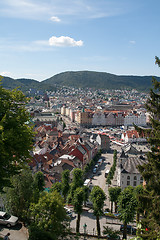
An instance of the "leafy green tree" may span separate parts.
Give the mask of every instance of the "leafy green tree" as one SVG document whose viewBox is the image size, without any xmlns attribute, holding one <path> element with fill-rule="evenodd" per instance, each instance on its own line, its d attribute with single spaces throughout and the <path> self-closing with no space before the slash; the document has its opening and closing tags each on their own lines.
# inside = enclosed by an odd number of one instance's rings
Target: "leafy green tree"
<svg viewBox="0 0 160 240">
<path fill-rule="evenodd" d="M 145 184 L 143 195 L 140 196 L 140 200 L 144 203 L 143 209 L 144 208 L 145 217 L 141 220 L 142 225 L 142 229 L 149 229 L 149 231 L 142 232 L 142 239 L 157 239 L 160 235 L 160 82 L 157 81 L 155 77 L 152 78 L 153 87 L 150 91 L 150 95 L 148 99 L 146 104 L 146 108 L 150 116 L 150 122 L 151 128 L 145 130 L 139 127 L 135 126 L 139 133 L 146 137 L 151 148 L 151 152 L 148 152 L 147 156 L 147 160 L 145 164 L 141 166 L 139 166 L 139 170 L 144 180 Z M 160 68 L 160 61 L 158 57 L 155 57 L 156 63 Z"/>
<path fill-rule="evenodd" d="M 110 187 L 108 191 L 109 191 L 109 198 L 111 202 L 111 214 L 113 211 L 113 201 L 115 204 L 115 212 L 117 212 L 117 204 L 118 198 L 121 192 L 121 188 L 119 187 Z"/>
<path fill-rule="evenodd" d="M 29 226 L 29 239 L 27 240 L 57 240 L 57 237 L 51 233 L 37 227 L 37 226 L 33 224 Z"/>
<path fill-rule="evenodd" d="M 63 203 L 63 199 L 60 195 L 60 194 L 55 191 L 51 193 L 43 192 L 40 197 L 38 203 L 34 204 L 30 207 L 31 212 L 31 216 L 35 225 L 41 230 L 43 230 L 53 234 L 58 239 L 59 236 L 63 236 L 64 233 L 65 235 L 66 228 L 65 219 L 67 218 L 65 208 L 64 210 Z"/>
<path fill-rule="evenodd" d="M 66 199 L 66 198 L 69 192 L 70 186 L 70 171 L 68 170 L 64 170 L 62 173 L 62 193 L 64 197 L 65 201 Z"/>
<path fill-rule="evenodd" d="M 124 227 L 123 235 L 123 239 L 127 239 L 127 225 L 128 223 L 133 221 L 134 220 L 137 204 L 136 198 L 134 192 L 134 188 L 131 186 L 129 186 L 123 190 L 120 194 L 118 200 L 118 211 L 120 214 L 120 220 L 123 221 Z"/>
<path fill-rule="evenodd" d="M 40 172 L 35 173 L 35 175 L 33 177 L 33 202 L 38 202 L 39 197 L 41 192 L 44 190 L 45 182 L 43 173 L 39 171 Z"/>
<path fill-rule="evenodd" d="M 77 168 L 75 168 L 72 173 L 73 176 L 72 181 L 70 185 L 70 189 L 67 201 L 70 202 L 72 202 L 73 198 L 74 192 L 76 189 L 76 188 L 84 186 L 83 185 L 83 171 L 81 169 Z"/>
<path fill-rule="evenodd" d="M 106 197 L 104 191 L 98 186 L 94 186 L 92 189 L 90 196 L 90 199 L 93 203 L 94 214 L 96 217 L 97 228 L 98 238 L 101 234 L 100 225 L 99 217 L 103 214 L 103 210 L 104 202 Z"/>
<path fill-rule="evenodd" d="M 73 200 L 75 214 L 76 212 L 77 214 L 76 229 L 76 233 L 79 233 L 80 223 L 80 216 L 83 210 L 83 201 L 84 199 L 83 194 L 84 192 L 82 187 L 78 187 L 78 189 L 77 187 L 74 193 Z"/>
<path fill-rule="evenodd" d="M 137 224 L 139 223 L 140 219 L 140 214 L 143 214 L 144 212 L 143 208 L 144 206 L 143 202 L 141 201 L 141 197 L 144 193 L 144 189 L 142 185 L 139 185 L 135 187 L 134 191 L 137 202 L 136 213 L 136 220 Z"/>
<path fill-rule="evenodd" d="M 89 195 L 89 187 L 87 186 L 83 186 L 83 198 L 84 204 L 86 207 L 86 203 L 88 199 Z"/>
<path fill-rule="evenodd" d="M 44 189 L 45 185 L 44 174 L 43 173 L 39 171 L 40 172 L 35 173 L 34 178 L 34 185 L 38 188 L 39 192 L 42 192 Z"/>
<path fill-rule="evenodd" d="M 28 216 L 29 209 L 30 205 L 33 200 L 34 189 L 33 186 L 33 177 L 30 170 L 24 170 L 18 175 L 16 175 L 11 178 L 12 187 L 10 188 L 5 188 L 6 196 L 6 208 L 11 212 L 16 215 L 21 219 L 23 220 L 27 220 Z"/>
<path fill-rule="evenodd" d="M 62 190 L 62 183 L 61 182 L 57 182 L 53 184 L 52 185 L 50 191 L 51 192 L 57 191 L 57 192 L 61 194 Z"/>
<path fill-rule="evenodd" d="M 30 150 L 32 150 L 33 137 L 33 133 L 32 128 L 28 123 L 30 122 L 30 116 L 25 107 L 27 100 L 23 93 L 21 91 L 15 90 L 10 91 L 5 89 L 0 85 L 0 190 L 1 192 L 4 186 L 8 186 L 10 177 L 20 172 L 26 162 L 30 157 Z"/>
<path fill-rule="evenodd" d="M 111 228 L 107 226 L 104 226 L 103 235 L 106 235 L 113 239 L 119 239 L 116 237 L 120 236 L 118 235 L 120 232 L 116 230 L 114 230 Z"/>
</svg>

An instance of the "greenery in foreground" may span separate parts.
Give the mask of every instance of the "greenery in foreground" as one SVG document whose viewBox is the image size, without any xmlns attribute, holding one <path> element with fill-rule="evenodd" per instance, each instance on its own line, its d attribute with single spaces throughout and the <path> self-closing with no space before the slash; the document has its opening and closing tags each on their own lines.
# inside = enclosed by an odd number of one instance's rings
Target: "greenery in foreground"
<svg viewBox="0 0 160 240">
<path fill-rule="evenodd" d="M 9 185 L 9 177 L 19 173 L 21 169 L 23 169 L 26 163 L 30 157 L 30 150 L 32 150 L 33 138 L 33 132 L 32 127 L 28 124 L 30 120 L 30 116 L 28 112 L 27 112 L 25 108 L 25 104 L 27 103 L 27 99 L 21 91 L 15 90 L 10 91 L 3 88 L 0 82 L 0 191 L 2 191 L 3 187 Z"/>
</svg>

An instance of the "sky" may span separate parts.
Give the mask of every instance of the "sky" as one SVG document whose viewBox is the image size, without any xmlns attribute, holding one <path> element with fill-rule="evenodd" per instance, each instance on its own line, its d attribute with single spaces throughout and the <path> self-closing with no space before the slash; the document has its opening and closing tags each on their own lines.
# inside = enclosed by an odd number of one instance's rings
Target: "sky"
<svg viewBox="0 0 160 240">
<path fill-rule="evenodd" d="M 56 74 L 67 71 L 81 71 L 86 70 L 91 71 L 106 72 L 118 75 L 151 75 L 160 76 L 160 70 L 155 63 L 155 56 L 160 57 L 160 24 L 158 24 L 160 16 L 160 0 L 0 0 L 0 75 L 15 78 L 27 78 L 41 81 L 51 77 Z"/>
</svg>

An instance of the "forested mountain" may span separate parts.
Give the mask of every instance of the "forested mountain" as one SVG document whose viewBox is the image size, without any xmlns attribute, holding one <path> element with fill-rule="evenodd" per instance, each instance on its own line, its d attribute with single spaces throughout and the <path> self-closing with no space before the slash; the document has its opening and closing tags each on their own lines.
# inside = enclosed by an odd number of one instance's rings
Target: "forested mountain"
<svg viewBox="0 0 160 240">
<path fill-rule="evenodd" d="M 44 90 L 51 90 L 51 91 L 55 89 L 55 86 L 70 86 L 83 88 L 106 89 L 123 89 L 127 88 L 132 89 L 136 89 L 140 91 L 148 91 L 150 88 L 152 84 L 152 76 L 128 76 L 126 75 L 122 76 L 103 72 L 85 71 L 67 71 L 69 72 L 65 72 L 52 76 L 52 77 L 41 82 L 31 79 L 13 79 L 8 77 L 4 77 L 2 80 L 2 84 L 4 88 L 12 89 L 16 87 L 19 87 L 19 89 L 25 92 L 29 90 L 29 89 Z M 156 77 L 158 81 L 160 81 L 160 77 Z"/>
<path fill-rule="evenodd" d="M 99 89 L 97 88 L 106 89 L 116 89 L 133 88 L 144 91 L 149 90 L 152 84 L 152 76 L 120 76 L 108 73 L 103 72 L 83 71 L 76 71 L 78 72 L 68 71 L 70 72 L 65 72 L 55 75 L 52 77 L 42 82 L 47 83 L 50 85 L 54 84 L 66 86 L 82 87 L 84 88 L 89 87 L 87 88 L 92 88 Z M 160 81 L 160 78 L 156 78 L 159 79 Z"/>
<path fill-rule="evenodd" d="M 2 81 L 2 86 L 5 88 L 10 89 L 10 90 L 18 87 L 21 90 L 25 93 L 30 89 L 33 89 L 41 91 L 52 90 L 56 89 L 55 88 L 52 84 L 52 86 L 50 86 L 46 83 L 41 82 L 31 79 L 15 79 L 7 77 L 3 77 L 1 81 Z"/>
</svg>

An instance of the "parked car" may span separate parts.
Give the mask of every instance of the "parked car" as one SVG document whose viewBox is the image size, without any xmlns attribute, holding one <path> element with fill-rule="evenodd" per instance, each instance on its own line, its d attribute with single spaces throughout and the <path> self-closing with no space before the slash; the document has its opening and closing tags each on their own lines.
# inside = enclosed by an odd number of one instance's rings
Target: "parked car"
<svg viewBox="0 0 160 240">
<path fill-rule="evenodd" d="M 97 168 L 94 168 L 93 171 L 94 175 L 97 171 Z"/>
<path fill-rule="evenodd" d="M 127 233 L 129 234 L 136 235 L 136 228 L 132 227 L 131 225 L 127 225 Z M 120 229 L 121 233 L 122 231 L 123 233 L 124 225 L 121 225 Z"/>
<path fill-rule="evenodd" d="M 63 208 L 66 210 L 66 214 L 70 217 L 72 217 L 72 210 L 66 207 Z"/>
<path fill-rule="evenodd" d="M 11 215 L 6 212 L 2 211 L 0 211 L 0 224 L 6 225 L 8 227 L 15 226 L 18 222 L 18 217 Z"/>
</svg>

